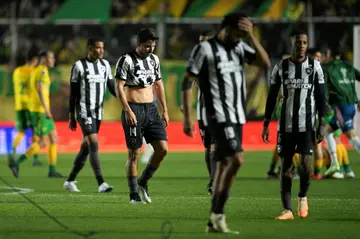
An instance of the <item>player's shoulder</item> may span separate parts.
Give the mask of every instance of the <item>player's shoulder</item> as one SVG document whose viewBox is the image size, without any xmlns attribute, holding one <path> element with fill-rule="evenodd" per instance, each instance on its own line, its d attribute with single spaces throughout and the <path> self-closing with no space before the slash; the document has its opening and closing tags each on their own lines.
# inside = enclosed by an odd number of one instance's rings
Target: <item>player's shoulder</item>
<svg viewBox="0 0 360 239">
<path fill-rule="evenodd" d="M 255 50 L 248 44 L 244 41 L 242 40 L 240 40 L 235 47 L 235 52 L 245 51 L 243 50 L 250 52 L 255 53 Z"/>
<path fill-rule="evenodd" d="M 110 65 L 109 61 L 103 58 L 99 59 L 99 60 L 101 64 L 107 66 L 105 67 L 110 67 Z"/>
<path fill-rule="evenodd" d="M 157 63 L 161 62 L 160 61 L 159 57 L 155 54 L 154 53 L 150 53 L 149 57 L 150 57 L 151 60 L 153 60 Z"/>
<path fill-rule="evenodd" d="M 117 62 L 117 65 L 123 65 L 124 62 L 128 64 L 129 66 L 132 62 L 132 58 L 130 54 L 131 54 L 131 52 L 127 52 L 129 53 L 126 53 L 120 56 Z"/>
</svg>

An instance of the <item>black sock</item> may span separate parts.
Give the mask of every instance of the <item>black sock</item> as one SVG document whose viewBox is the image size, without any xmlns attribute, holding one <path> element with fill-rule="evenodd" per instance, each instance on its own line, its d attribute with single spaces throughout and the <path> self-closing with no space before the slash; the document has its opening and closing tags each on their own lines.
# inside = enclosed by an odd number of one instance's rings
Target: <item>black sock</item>
<svg viewBox="0 0 360 239">
<path fill-rule="evenodd" d="M 211 176 L 211 157 L 210 153 L 211 155 L 210 147 L 207 147 L 205 150 L 205 161 L 209 176 L 210 178 Z"/>
<path fill-rule="evenodd" d="M 144 170 L 143 170 L 142 174 L 139 179 L 139 184 L 142 185 L 147 185 L 148 180 L 153 176 L 157 169 L 157 168 L 154 167 L 149 164 L 148 164 Z"/>
<path fill-rule="evenodd" d="M 302 168 L 304 167 L 300 167 L 299 169 L 300 183 L 300 191 L 298 195 L 298 197 L 306 197 L 307 193 L 309 189 L 310 183 L 310 173 L 307 171 Z"/>
<path fill-rule="evenodd" d="M 215 206 L 213 210 L 214 213 L 217 214 L 224 214 L 224 209 L 227 199 L 228 201 L 229 195 L 229 191 L 230 190 L 226 189 L 222 191 L 217 193 L 216 197 Z"/>
<path fill-rule="evenodd" d="M 90 162 L 94 173 L 98 184 L 100 186 L 104 181 L 101 170 L 100 165 L 100 163 L 98 155 L 98 143 L 96 143 L 90 142 L 89 148 L 90 156 Z"/>
<path fill-rule="evenodd" d="M 137 176 L 127 176 L 128 182 L 128 186 L 130 191 L 130 195 L 132 193 L 138 193 L 138 187 Z"/>
<path fill-rule="evenodd" d="M 216 152 L 212 151 L 211 150 L 209 155 L 210 157 L 211 172 L 210 176 L 211 178 L 210 183 L 211 181 L 211 185 L 214 180 L 216 169 Z"/>
<path fill-rule="evenodd" d="M 86 144 L 82 144 L 79 152 L 76 157 L 74 161 L 74 165 L 72 170 L 68 177 L 67 181 L 74 181 L 78 174 L 85 164 L 85 163 L 89 154 L 89 150 L 87 144 L 85 143 Z"/>
<path fill-rule="evenodd" d="M 291 210 L 291 192 L 292 182 L 292 178 L 288 176 L 285 176 L 285 173 L 281 173 L 280 181 L 281 185 L 281 198 L 283 206 L 284 209 Z"/>
</svg>

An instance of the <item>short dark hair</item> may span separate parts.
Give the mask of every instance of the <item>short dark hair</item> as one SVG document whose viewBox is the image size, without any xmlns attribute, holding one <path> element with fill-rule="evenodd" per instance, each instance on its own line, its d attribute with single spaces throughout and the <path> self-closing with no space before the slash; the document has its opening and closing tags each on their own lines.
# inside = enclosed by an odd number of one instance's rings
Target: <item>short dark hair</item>
<svg viewBox="0 0 360 239">
<path fill-rule="evenodd" d="M 38 55 L 38 57 L 41 57 L 39 58 L 47 56 L 51 53 L 54 53 L 50 50 L 41 50 Z"/>
<path fill-rule="evenodd" d="M 341 55 L 343 52 L 342 46 L 340 44 L 336 43 L 337 44 L 330 45 L 329 48 L 331 52 L 331 56 L 333 57 L 337 56 L 341 56 Z"/>
<path fill-rule="evenodd" d="M 308 36 L 307 30 L 306 32 L 304 29 L 296 29 L 291 32 L 290 37 L 295 37 L 300 35 L 304 35 Z"/>
<path fill-rule="evenodd" d="M 238 21 L 244 18 L 249 18 L 249 16 L 242 12 L 235 12 L 233 13 L 232 13 L 225 15 L 222 21 L 221 26 L 222 28 L 227 27 L 238 28 Z"/>
<path fill-rule="evenodd" d="M 216 34 L 215 31 L 211 30 L 206 30 L 202 32 L 201 35 L 201 36 L 210 37 L 214 36 Z"/>
<path fill-rule="evenodd" d="M 144 28 L 140 30 L 137 35 L 137 40 L 139 43 L 143 43 L 150 40 L 157 40 L 160 38 L 157 35 L 155 30 L 151 28 Z"/>
<path fill-rule="evenodd" d="M 93 37 L 88 38 L 87 43 L 87 47 L 91 46 L 95 46 L 96 42 L 104 42 L 102 38 L 95 36 Z"/>
<path fill-rule="evenodd" d="M 32 48 L 27 52 L 26 57 L 26 61 L 30 61 L 35 58 L 37 58 L 39 54 L 38 55 L 38 50 L 34 48 Z"/>
</svg>

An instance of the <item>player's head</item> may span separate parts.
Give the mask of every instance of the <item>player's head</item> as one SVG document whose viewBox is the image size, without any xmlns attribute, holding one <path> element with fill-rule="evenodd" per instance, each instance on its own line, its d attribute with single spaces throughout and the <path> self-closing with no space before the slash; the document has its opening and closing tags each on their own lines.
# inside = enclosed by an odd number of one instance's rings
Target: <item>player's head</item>
<svg viewBox="0 0 360 239">
<path fill-rule="evenodd" d="M 159 38 L 156 33 L 154 29 L 150 28 L 143 28 L 145 29 L 141 29 L 140 31 L 137 35 L 137 44 L 136 51 L 140 56 L 145 58 L 146 57 L 153 52 L 156 46 L 156 42 Z"/>
<path fill-rule="evenodd" d="M 310 48 L 312 49 L 308 49 L 308 56 L 313 59 L 321 62 L 321 58 L 322 56 L 321 51 L 315 48 Z"/>
<path fill-rule="evenodd" d="M 44 50 L 39 53 L 40 63 L 47 66 L 47 67 L 51 68 L 55 66 L 55 56 L 53 52 L 49 50 Z"/>
<path fill-rule="evenodd" d="M 88 56 L 90 59 L 95 60 L 103 58 L 104 52 L 104 40 L 98 37 L 91 37 L 87 40 Z"/>
<path fill-rule="evenodd" d="M 27 64 L 29 64 L 35 66 L 38 64 L 39 60 L 38 54 L 37 50 L 33 49 L 30 49 L 27 54 L 26 59 Z"/>
<path fill-rule="evenodd" d="M 306 31 L 302 30 L 297 30 L 293 32 L 292 31 L 290 38 L 291 55 L 297 59 L 299 59 L 305 57 L 306 55 L 307 50 L 308 46 L 308 36 Z"/>
<path fill-rule="evenodd" d="M 332 59 L 340 59 L 343 51 L 341 46 L 338 44 L 334 44 L 336 45 L 333 45 L 329 47 L 330 51 L 331 60 Z"/>
<path fill-rule="evenodd" d="M 245 31 L 239 29 L 239 23 L 242 19 L 247 18 L 249 18 L 246 14 L 242 13 L 234 12 L 236 13 L 231 13 L 225 16 L 223 20 L 222 19 L 221 27 L 222 29 L 226 29 L 226 37 L 225 41 L 229 43 L 236 43 L 247 35 Z"/>
<path fill-rule="evenodd" d="M 214 31 L 210 30 L 207 30 L 203 31 L 199 37 L 199 41 L 201 42 L 203 41 L 207 41 L 209 39 L 214 37 L 216 33 Z"/>
<path fill-rule="evenodd" d="M 330 61 L 331 59 L 331 51 L 329 47 L 326 46 L 322 48 L 321 53 L 322 57 L 321 55 L 321 61 L 322 63 L 326 63 Z"/>
</svg>

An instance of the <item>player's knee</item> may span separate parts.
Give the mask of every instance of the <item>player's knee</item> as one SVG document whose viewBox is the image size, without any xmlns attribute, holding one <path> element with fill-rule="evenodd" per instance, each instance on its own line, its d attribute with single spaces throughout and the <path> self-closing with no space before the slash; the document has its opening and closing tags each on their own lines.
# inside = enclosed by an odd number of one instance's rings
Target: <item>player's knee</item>
<svg viewBox="0 0 360 239">
<path fill-rule="evenodd" d="M 156 154 L 160 156 L 160 157 L 164 157 L 166 156 L 168 152 L 168 148 L 167 144 L 162 144 L 161 146 L 155 149 Z"/>
<path fill-rule="evenodd" d="M 98 142 L 90 142 L 88 146 L 89 152 L 97 152 L 98 150 Z"/>
<path fill-rule="evenodd" d="M 82 155 L 88 155 L 89 153 L 89 147 L 87 143 L 85 142 L 86 143 L 82 143 L 80 151 Z"/>
<path fill-rule="evenodd" d="M 234 164 L 232 165 L 234 168 L 238 168 L 237 169 L 241 167 L 244 163 L 244 159 L 243 152 L 238 152 L 240 153 L 236 153 L 234 158 L 232 162 Z"/>
<path fill-rule="evenodd" d="M 133 162 L 136 162 L 140 156 L 141 152 L 141 151 L 140 147 L 139 149 L 134 149 L 136 150 L 130 149 L 129 152 L 129 160 Z"/>
<path fill-rule="evenodd" d="M 305 156 L 301 156 L 300 163 L 299 168 L 300 166 L 300 169 L 306 173 L 309 173 L 310 174 L 312 170 L 312 156 L 310 155 L 303 155 Z"/>
<path fill-rule="evenodd" d="M 215 144 L 210 144 L 208 147 L 209 151 L 211 152 L 215 152 Z"/>
</svg>

